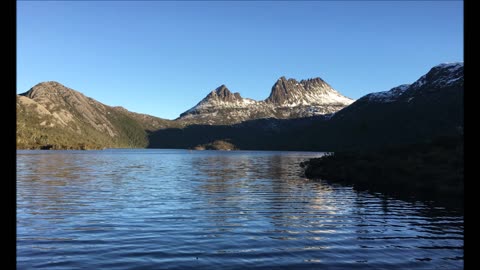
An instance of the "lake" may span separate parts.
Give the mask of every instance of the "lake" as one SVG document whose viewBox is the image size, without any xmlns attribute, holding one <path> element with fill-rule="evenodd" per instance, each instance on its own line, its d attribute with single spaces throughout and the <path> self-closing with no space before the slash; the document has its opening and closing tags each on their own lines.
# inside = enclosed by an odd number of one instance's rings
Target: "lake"
<svg viewBox="0 0 480 270">
<path fill-rule="evenodd" d="M 358 192 L 349 187 L 308 180 L 303 175 L 299 163 L 309 158 L 322 156 L 317 152 L 238 151 L 204 151 L 141 149 L 108 149 L 101 151 L 17 151 L 17 269 L 280 269 L 463 269 L 464 257 L 464 217 L 461 211 L 444 208 L 431 202 L 405 201 L 367 192 Z"/>
</svg>

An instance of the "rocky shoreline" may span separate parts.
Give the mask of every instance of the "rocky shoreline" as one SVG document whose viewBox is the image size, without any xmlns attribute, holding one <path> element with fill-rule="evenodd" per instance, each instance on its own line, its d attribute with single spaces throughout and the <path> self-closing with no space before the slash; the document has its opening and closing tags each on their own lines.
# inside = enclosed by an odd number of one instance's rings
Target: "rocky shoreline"
<svg viewBox="0 0 480 270">
<path fill-rule="evenodd" d="M 450 138 L 439 138 L 432 142 L 392 147 L 370 152 L 340 152 L 302 162 L 300 166 L 304 168 L 306 177 L 312 179 L 321 179 L 337 183 L 351 185 L 358 190 L 366 190 L 404 197 L 423 199 L 432 199 L 436 201 L 442 201 L 459 205 L 463 205 L 464 187 L 464 138 Z"/>
<path fill-rule="evenodd" d="M 224 150 L 228 151 L 233 150 L 238 150 L 238 148 L 230 142 L 222 140 L 216 140 L 216 141 L 209 143 L 205 144 L 201 144 L 194 147 L 193 150 Z"/>
</svg>

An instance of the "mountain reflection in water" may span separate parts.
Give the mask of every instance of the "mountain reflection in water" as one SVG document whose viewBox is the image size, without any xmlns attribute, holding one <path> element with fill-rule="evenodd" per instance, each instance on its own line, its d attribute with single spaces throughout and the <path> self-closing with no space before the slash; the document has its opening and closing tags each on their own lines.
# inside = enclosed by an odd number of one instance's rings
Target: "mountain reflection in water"
<svg viewBox="0 0 480 270">
<path fill-rule="evenodd" d="M 73 269 L 77 268 L 110 269 L 150 268 L 161 269 L 241 269 L 245 268 L 254 269 L 367 269 L 378 268 L 401 269 L 423 269 L 428 268 L 463 269 L 463 214 L 428 202 L 407 202 L 376 194 L 355 191 L 348 187 L 307 180 L 298 165 L 302 161 L 323 154 L 310 152 L 215 151 L 155 150 L 132 150 L 118 149 L 99 151 L 17 151 L 17 265 L 19 269 L 40 268 L 57 269 Z"/>
</svg>

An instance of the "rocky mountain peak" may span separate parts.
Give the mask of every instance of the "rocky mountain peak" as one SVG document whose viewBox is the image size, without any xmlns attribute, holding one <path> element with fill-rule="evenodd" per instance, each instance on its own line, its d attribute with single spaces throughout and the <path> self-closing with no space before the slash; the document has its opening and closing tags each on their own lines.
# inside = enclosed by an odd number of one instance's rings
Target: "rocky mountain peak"
<svg viewBox="0 0 480 270">
<path fill-rule="evenodd" d="M 19 95 L 24 96 L 25 96 L 32 99 L 38 97 L 40 97 L 45 96 L 45 97 L 57 95 L 61 95 L 74 90 L 70 89 L 67 87 L 55 81 L 45 81 L 47 82 L 42 82 L 37 84 L 31 88 L 31 89 Z"/>
<path fill-rule="evenodd" d="M 300 83 L 307 91 L 314 91 L 320 89 L 318 88 L 323 88 L 327 90 L 333 89 L 331 87 L 331 86 L 322 79 L 318 77 L 314 78 L 312 78 L 304 80 L 301 80 Z"/>
<path fill-rule="evenodd" d="M 435 66 L 429 70 L 429 72 L 422 76 L 412 84 L 405 84 L 395 87 L 388 91 L 377 92 L 368 94 L 359 99 L 360 103 L 367 101 L 381 103 L 389 103 L 396 102 L 402 99 L 408 103 L 415 99 L 419 95 L 448 88 L 454 88 L 463 89 L 464 77 L 463 72 L 464 70 L 462 61 L 458 63 L 446 63 Z"/>
<path fill-rule="evenodd" d="M 218 95 L 220 96 L 221 95 L 226 95 L 231 94 L 231 93 L 227 87 L 223 84 L 222 85 L 216 88 L 213 92 L 214 92 Z"/>
<path fill-rule="evenodd" d="M 310 78 L 305 80 L 301 80 L 300 83 L 304 85 L 311 85 L 322 84 L 326 84 L 326 82 L 319 77 L 315 77 L 317 78 Z"/>
<path fill-rule="evenodd" d="M 463 62 L 458 62 L 454 63 L 445 63 L 432 67 L 429 72 L 421 77 L 415 82 L 412 85 L 411 89 L 430 88 L 441 88 L 448 87 L 463 86 L 464 80 L 464 66 Z"/>
<path fill-rule="evenodd" d="M 190 115 L 196 115 L 204 113 L 209 113 L 213 112 L 218 109 L 225 108 L 242 108 L 255 101 L 248 99 L 243 99 L 238 92 L 233 93 L 223 84 L 212 91 L 203 99 L 196 105 L 190 109 L 180 115 L 180 118 Z"/>
<path fill-rule="evenodd" d="M 226 86 L 222 85 L 212 91 L 202 100 L 195 106 L 181 114 L 179 118 L 185 121 L 193 123 L 222 124 L 227 124 L 236 123 L 247 120 L 265 118 L 294 118 L 328 114 L 338 111 L 354 101 L 342 95 L 333 89 L 324 81 L 320 78 L 314 78 L 300 81 L 282 76 L 273 84 L 269 97 L 262 101 L 257 101 L 247 98 L 242 98 L 239 93 L 231 93 Z"/>
<path fill-rule="evenodd" d="M 282 76 L 276 82 L 273 86 L 269 97 L 265 101 L 265 102 L 279 106 L 286 106 L 290 107 L 295 106 L 308 106 L 314 104 L 322 105 L 331 104 L 339 104 L 348 105 L 354 101 L 342 95 L 333 89 L 332 87 L 319 77 L 298 81 L 294 79 L 287 79 Z"/>
<path fill-rule="evenodd" d="M 236 93 L 232 93 L 223 83 L 222 85 L 218 87 L 209 94 L 205 99 L 206 100 L 214 99 L 217 100 L 227 102 L 233 102 L 242 100 L 242 98 L 238 92 Z"/>
<path fill-rule="evenodd" d="M 301 91 L 301 85 L 294 79 L 286 79 L 286 77 L 282 76 L 275 83 L 272 87 L 271 92 L 269 96 L 265 101 L 265 102 L 275 104 L 282 104 L 287 102 L 289 98 L 290 97 L 296 92 Z"/>
<path fill-rule="evenodd" d="M 305 91 L 311 93 L 315 95 L 324 95 L 328 96 L 331 93 L 336 93 L 336 91 L 327 83 L 323 80 L 321 78 L 317 77 L 318 78 L 312 78 L 305 80 L 301 80 L 300 83 L 304 88 Z"/>
</svg>

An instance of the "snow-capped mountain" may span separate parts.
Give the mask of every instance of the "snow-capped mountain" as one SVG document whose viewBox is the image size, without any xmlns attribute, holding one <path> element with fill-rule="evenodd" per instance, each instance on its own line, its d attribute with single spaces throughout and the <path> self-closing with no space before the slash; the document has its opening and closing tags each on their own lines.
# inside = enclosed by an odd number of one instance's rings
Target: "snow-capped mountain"
<svg viewBox="0 0 480 270">
<path fill-rule="evenodd" d="M 405 84 L 395 87 L 388 91 L 384 91 L 380 92 L 372 93 L 365 96 L 369 101 L 384 102 L 386 103 L 393 102 L 401 95 L 410 87 L 410 84 Z"/>
<path fill-rule="evenodd" d="M 354 101 L 342 95 L 320 78 L 316 78 L 305 80 L 298 82 L 294 79 L 287 79 L 284 77 L 280 77 L 272 88 L 271 94 L 265 101 L 265 102 L 279 106 L 291 107 L 304 106 L 324 106 L 326 105 L 341 106 L 348 105 Z"/>
<path fill-rule="evenodd" d="M 445 63 L 435 66 L 426 74 L 419 78 L 416 82 L 412 84 L 412 89 L 435 88 L 440 88 L 453 87 L 463 85 L 464 79 L 464 66 L 463 62 L 457 62 L 455 63 Z"/>
<path fill-rule="evenodd" d="M 242 98 L 239 92 L 233 93 L 224 85 L 219 86 L 219 87 L 212 91 L 203 99 L 195 106 L 187 111 L 181 114 L 181 117 L 192 114 L 211 113 L 215 112 L 220 108 L 238 109 L 242 109 L 252 105 L 256 105 L 258 102 L 254 100 L 246 98 Z"/>
<path fill-rule="evenodd" d="M 191 148 L 221 140 L 231 143 L 240 149 L 249 150 L 302 150 L 331 151 L 377 149 L 388 146 L 428 142 L 440 137 L 454 137 L 463 136 L 464 124 L 464 90 L 463 63 L 436 65 L 413 83 L 399 86 L 388 91 L 366 95 L 336 113 L 322 116 L 292 119 L 258 119 L 226 126 L 187 125 L 183 128 L 158 130 L 150 136 L 150 146 L 157 148 Z M 300 104 L 304 96 L 296 93 L 303 93 L 307 87 L 298 82 L 280 79 L 273 87 L 272 95 L 265 101 L 256 101 L 257 107 L 245 106 L 245 112 L 253 111 L 249 108 L 261 108 L 266 115 L 269 111 L 264 108 L 270 108 L 277 113 L 283 108 L 288 112 L 305 109 L 297 104 L 293 108 L 286 107 L 294 103 L 293 98 Z M 214 108 L 218 118 L 204 118 L 213 121 L 219 118 L 221 114 L 232 117 L 233 114 Z M 237 108 L 232 108 L 233 112 L 238 113 L 243 111 Z M 197 115 L 209 115 L 200 110 Z M 316 83 L 318 92 L 320 92 L 320 83 Z M 195 118 L 190 112 L 187 117 Z M 333 93 L 328 88 L 326 93 Z"/>
<path fill-rule="evenodd" d="M 369 94 L 359 99 L 358 101 L 362 101 L 367 100 L 371 102 L 390 103 L 406 97 L 408 102 L 413 99 L 415 94 L 420 94 L 423 90 L 427 89 L 430 91 L 437 89 L 452 87 L 463 87 L 464 79 L 464 66 L 463 62 L 458 62 L 456 63 L 445 63 L 435 66 L 426 74 L 422 76 L 412 84 L 406 84 L 395 87 L 388 91 L 378 92 Z"/>
<path fill-rule="evenodd" d="M 317 115 L 323 115 L 333 113 L 351 104 L 353 100 L 342 95 L 320 78 L 297 81 L 294 79 L 288 79 L 281 77 L 275 83 L 268 98 L 262 101 L 257 101 L 247 98 L 242 98 L 239 93 L 233 93 L 224 85 L 222 85 L 211 92 L 194 107 L 181 114 L 178 120 L 189 123 L 208 124 L 232 124 L 254 119 L 267 118 L 277 118 L 281 119 L 292 118 L 307 117 Z"/>
</svg>

